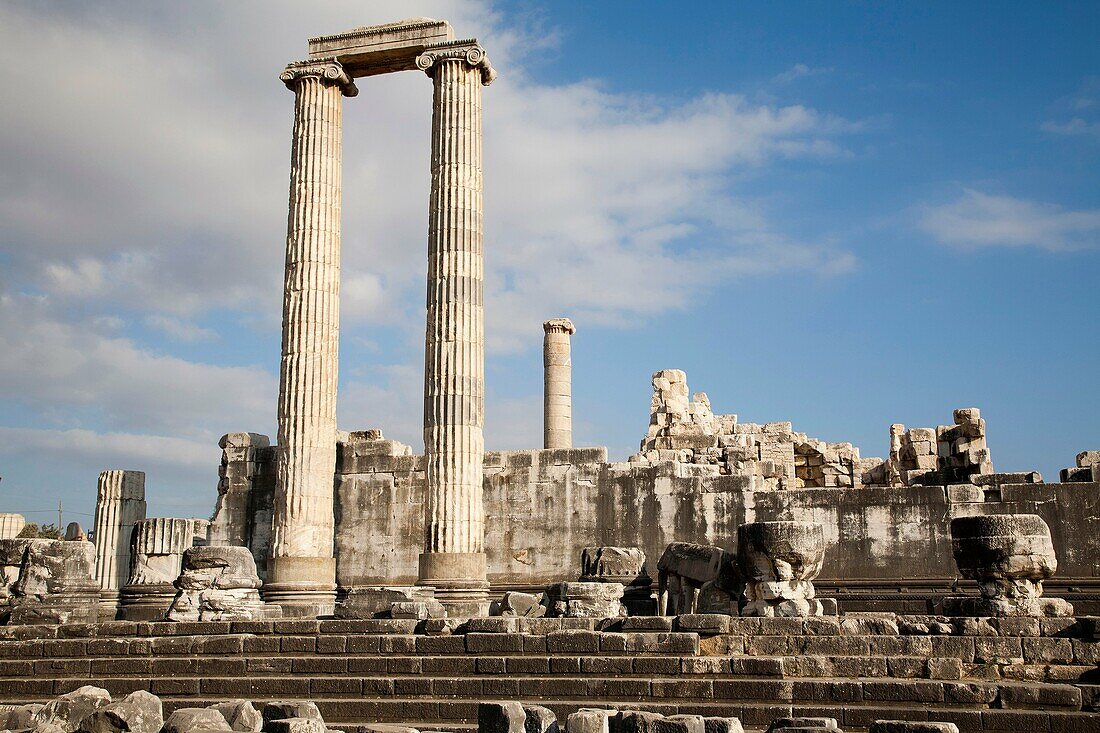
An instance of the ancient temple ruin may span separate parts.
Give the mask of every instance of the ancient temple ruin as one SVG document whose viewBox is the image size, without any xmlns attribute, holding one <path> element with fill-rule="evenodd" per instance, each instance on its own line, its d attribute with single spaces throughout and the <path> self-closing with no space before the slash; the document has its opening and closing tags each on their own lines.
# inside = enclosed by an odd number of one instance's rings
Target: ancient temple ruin
<svg viewBox="0 0 1100 733">
<path fill-rule="evenodd" d="M 307 59 L 289 64 L 278 78 L 295 94 L 276 437 L 233 431 L 223 437 L 212 518 L 147 517 L 143 472 L 108 469 L 99 478 L 93 543 L 74 530 L 66 540 L 23 539 L 19 515 L 0 514 L 0 698 L 6 731 L 324 733 L 329 727 L 374 733 L 471 729 L 495 733 L 719 733 L 841 730 L 916 733 L 986 730 L 1094 731 L 1100 722 L 1100 546 L 1095 507 L 1100 488 L 1100 451 L 1086 450 L 1050 484 L 1036 472 L 996 473 L 980 409 L 960 406 L 937 427 L 884 426 L 889 455 L 865 458 L 853 443 L 818 440 L 785 421 L 750 422 L 715 412 L 706 393 L 690 391 L 685 371 L 661 368 L 638 393 L 651 402 L 636 454 L 610 461 L 606 447 L 574 447 L 572 420 L 573 321 L 559 316 L 544 322 L 544 446 L 518 451 L 485 451 L 481 126 L 482 91 L 497 75 L 479 42 L 457 39 L 448 22 L 420 18 L 310 39 Z M 433 82 L 425 333 L 424 452 L 385 437 L 382 425 L 337 429 L 342 105 L 369 76 L 400 71 L 424 72 Z"/>
</svg>

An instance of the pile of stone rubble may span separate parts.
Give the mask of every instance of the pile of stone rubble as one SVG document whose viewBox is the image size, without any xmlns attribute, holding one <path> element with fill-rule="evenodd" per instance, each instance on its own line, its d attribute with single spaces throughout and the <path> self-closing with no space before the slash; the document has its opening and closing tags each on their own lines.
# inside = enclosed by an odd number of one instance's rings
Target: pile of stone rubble
<svg viewBox="0 0 1100 733">
<path fill-rule="evenodd" d="M 740 720 L 735 717 L 706 717 L 698 715 L 664 715 L 638 710 L 624 710 L 593 708 L 583 708 L 567 717 L 565 724 L 565 733 L 743 733 L 744 729 Z M 541 706 L 509 702 L 480 703 L 478 713 L 478 733 L 559 733 L 560 728 L 554 712 Z M 835 719 L 827 717 L 783 717 L 773 720 L 766 733 L 843 733 Z M 870 724 L 869 733 L 960 733 L 955 723 L 919 721 L 900 721 L 880 720 Z M 406 729 L 401 733 L 410 733 L 414 729 Z"/>
<path fill-rule="evenodd" d="M 157 696 L 143 690 L 136 691 L 114 701 L 106 689 L 93 686 L 84 686 L 44 703 L 0 706 L 0 730 L 38 733 L 225 733 L 342 733 L 327 728 L 316 704 L 309 701 L 283 701 L 261 702 L 259 709 L 248 700 L 228 700 L 205 707 L 178 708 L 165 718 L 162 702 Z"/>
</svg>

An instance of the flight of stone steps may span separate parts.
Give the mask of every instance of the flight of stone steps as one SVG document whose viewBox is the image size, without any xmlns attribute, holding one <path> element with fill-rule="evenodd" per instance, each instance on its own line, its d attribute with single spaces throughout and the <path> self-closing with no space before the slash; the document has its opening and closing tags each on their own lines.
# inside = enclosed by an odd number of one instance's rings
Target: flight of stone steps
<svg viewBox="0 0 1100 733">
<path fill-rule="evenodd" d="M 902 718 L 956 722 L 961 730 L 1100 731 L 1099 619 L 980 619 L 876 614 L 800 619 L 739 618 L 706 614 L 672 618 L 582 619 L 295 620 L 185 623 L 108 623 L 89 625 L 0 627 L 0 703 L 38 702 L 90 683 L 120 695 L 142 688 L 162 697 L 167 711 L 238 698 L 255 700 L 308 699 L 316 701 L 330 726 L 349 731 L 368 723 L 402 723 L 423 729 L 462 730 L 475 726 L 479 701 L 511 700 L 546 705 L 562 719 L 582 707 L 636 708 L 660 713 L 739 717 L 748 730 L 762 730 L 776 717 L 795 715 L 834 717 L 848 730 L 864 730 L 873 720 Z"/>
</svg>

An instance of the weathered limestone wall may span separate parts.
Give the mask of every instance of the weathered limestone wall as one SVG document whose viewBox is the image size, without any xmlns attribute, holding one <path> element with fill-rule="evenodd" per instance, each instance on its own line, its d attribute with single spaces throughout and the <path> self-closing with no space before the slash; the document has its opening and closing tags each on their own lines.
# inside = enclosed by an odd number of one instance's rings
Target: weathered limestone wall
<svg viewBox="0 0 1100 733">
<path fill-rule="evenodd" d="M 261 578 L 266 580 L 267 560 L 270 552 L 274 494 L 276 482 L 276 448 L 270 445 L 269 436 L 253 433 L 230 433 L 223 436 L 219 444 L 223 452 L 219 472 L 218 497 L 206 544 L 217 546 L 232 545 L 249 547 L 253 554 Z"/>
<path fill-rule="evenodd" d="M 827 560 L 820 580 L 955 578 L 949 524 L 952 517 L 980 513 L 1036 512 L 1050 524 L 1063 578 L 1100 576 L 1100 544 L 1095 507 L 1100 501 L 1100 484 L 1005 484 L 996 489 L 948 492 L 941 486 L 753 490 L 751 476 L 703 475 L 703 467 L 670 462 L 647 466 L 606 463 L 606 448 L 487 453 L 485 463 L 486 549 L 493 586 L 544 584 L 577 575 L 582 548 L 591 545 L 641 546 L 653 562 L 670 541 L 689 541 L 736 547 L 736 527 L 745 522 L 782 519 L 819 522 L 826 528 Z M 376 449 L 351 443 L 340 445 L 336 497 L 338 583 L 342 586 L 413 583 L 416 579 L 418 544 L 423 518 L 424 460 L 397 443 Z"/>
</svg>

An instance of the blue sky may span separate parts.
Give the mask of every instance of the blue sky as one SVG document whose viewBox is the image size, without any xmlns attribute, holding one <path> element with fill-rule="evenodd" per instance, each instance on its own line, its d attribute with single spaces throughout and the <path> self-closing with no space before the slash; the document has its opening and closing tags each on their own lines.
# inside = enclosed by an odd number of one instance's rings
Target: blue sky
<svg viewBox="0 0 1100 733">
<path fill-rule="evenodd" d="M 417 15 L 451 19 L 459 36 L 479 36 L 502 74 L 485 93 L 488 447 L 535 448 L 541 440 L 541 321 L 562 314 L 574 319 L 574 437 L 625 458 L 645 432 L 652 371 L 680 367 L 718 410 L 751 421 L 792 420 L 796 429 L 883 455 L 890 422 L 921 426 L 949 423 L 952 407 L 981 406 L 997 470 L 1040 470 L 1051 480 L 1079 451 L 1100 446 L 1097 323 L 1100 301 L 1100 60 L 1097 4 L 711 4 L 513 3 L 451 2 L 290 4 L 6 4 L 0 7 L 0 54 L 12 69 L 34 57 L 34 70 L 12 75 L 0 93 L 0 458 L 0 509 L 48 522 L 58 499 L 89 524 L 97 473 L 104 468 L 146 469 L 151 515 L 208 516 L 214 503 L 220 434 L 241 429 L 274 434 L 280 299 L 292 98 L 275 77 L 283 64 L 304 55 L 306 37 Z M 345 108 L 345 198 L 340 423 L 343 429 L 378 428 L 419 448 L 430 83 L 412 73 L 365 80 Z"/>
</svg>

